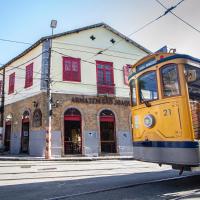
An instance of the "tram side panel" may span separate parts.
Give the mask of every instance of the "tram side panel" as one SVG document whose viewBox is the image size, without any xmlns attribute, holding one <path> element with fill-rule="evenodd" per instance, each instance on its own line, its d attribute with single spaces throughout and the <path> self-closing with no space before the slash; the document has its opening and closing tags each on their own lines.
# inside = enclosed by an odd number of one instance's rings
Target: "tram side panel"
<svg viewBox="0 0 200 200">
<path fill-rule="evenodd" d="M 192 121 L 190 109 L 189 102 L 185 80 L 183 74 L 183 69 L 179 73 L 182 74 L 180 77 L 181 92 L 182 96 L 175 97 L 162 99 L 151 103 L 151 107 L 147 107 L 143 105 L 133 108 L 132 116 L 134 128 L 133 129 L 133 138 L 134 154 L 135 158 L 140 160 L 152 162 L 161 163 L 183 165 L 199 165 L 199 153 L 198 142 L 194 142 L 194 133 L 192 125 Z M 144 125 L 146 116 L 150 115 L 153 117 L 154 123 L 152 127 L 147 127 Z"/>
</svg>

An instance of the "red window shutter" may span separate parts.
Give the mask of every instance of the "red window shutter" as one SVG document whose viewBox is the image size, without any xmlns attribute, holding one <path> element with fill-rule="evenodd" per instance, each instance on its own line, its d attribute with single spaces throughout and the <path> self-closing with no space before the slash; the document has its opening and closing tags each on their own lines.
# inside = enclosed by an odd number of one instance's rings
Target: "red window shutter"
<svg viewBox="0 0 200 200">
<path fill-rule="evenodd" d="M 4 81 L 0 80 L 0 95 L 2 95 L 2 92 L 3 82 Z"/>
<path fill-rule="evenodd" d="M 123 67 L 124 79 L 124 84 L 127 85 L 128 85 L 128 77 L 130 72 L 131 66 L 132 65 L 128 65 L 127 63 L 127 65 Z"/>
<path fill-rule="evenodd" d="M 63 57 L 63 80 L 66 81 L 73 81 L 80 82 L 81 80 L 80 62 L 80 59 L 69 57 Z"/>
<path fill-rule="evenodd" d="M 8 94 L 14 93 L 15 77 L 15 73 L 13 73 L 9 75 L 9 87 Z"/>
<path fill-rule="evenodd" d="M 26 71 L 25 84 L 25 88 L 27 88 L 33 85 L 33 63 L 29 64 L 31 65 L 26 66 Z"/>
</svg>

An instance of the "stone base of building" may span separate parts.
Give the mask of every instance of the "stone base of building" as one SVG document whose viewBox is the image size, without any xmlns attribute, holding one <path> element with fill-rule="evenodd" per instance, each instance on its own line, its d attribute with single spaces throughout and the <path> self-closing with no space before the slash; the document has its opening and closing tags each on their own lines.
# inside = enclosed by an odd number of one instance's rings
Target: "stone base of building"
<svg viewBox="0 0 200 200">
<path fill-rule="evenodd" d="M 90 157 L 97 157 L 103 155 L 107 155 L 132 156 L 133 152 L 131 130 L 129 99 L 125 98 L 107 97 L 89 96 L 62 94 L 52 94 L 54 101 L 59 100 L 60 104 L 59 104 L 53 108 L 52 124 L 51 147 L 52 157 L 59 157 L 76 155 Z M 6 106 L 5 111 L 4 141 L 5 149 L 14 155 L 24 153 L 31 156 L 41 157 L 45 157 L 46 137 L 46 128 L 45 126 L 47 117 L 46 104 L 46 93 L 41 93 L 41 94 Z M 10 136 L 9 140 L 5 139 Z"/>
</svg>

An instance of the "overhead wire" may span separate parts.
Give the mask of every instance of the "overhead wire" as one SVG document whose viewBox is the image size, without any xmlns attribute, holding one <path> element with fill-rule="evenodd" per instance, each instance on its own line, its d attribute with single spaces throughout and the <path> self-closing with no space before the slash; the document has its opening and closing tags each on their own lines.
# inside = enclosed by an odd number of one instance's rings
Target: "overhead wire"
<svg viewBox="0 0 200 200">
<path fill-rule="evenodd" d="M 163 14 L 150 21 L 139 28 L 135 31 L 129 34 L 127 37 L 129 37 L 142 30 L 148 26 L 155 22 L 166 15 L 174 9 L 184 1 L 185 0 L 182 0 L 174 6 L 172 6 L 166 10 Z M 125 40 L 123 39 L 118 40 L 117 42 L 101 51 L 98 52 L 93 56 L 88 59 L 89 60 L 100 54 L 102 54 L 106 51 L 113 47 L 114 45 L 118 44 L 123 41 Z"/>
<path fill-rule="evenodd" d="M 57 49 L 66 50 L 79 52 L 84 53 L 93 54 L 97 54 L 94 52 L 81 50 L 71 49 L 68 48 L 67 50 L 67 48 L 57 47 L 54 46 L 52 49 Z M 135 60 L 139 60 L 135 58 L 125 57 L 115 55 L 107 54 L 102 54 L 106 56 L 114 57 L 122 59 Z"/>
<path fill-rule="evenodd" d="M 70 57 L 72 57 L 64 53 L 54 50 L 51 50 L 54 52 L 59 54 L 63 56 Z M 96 66 L 96 63 L 83 59 L 80 60 L 83 62 L 88 63 Z M 122 69 L 113 68 L 114 70 L 123 71 Z"/>
<path fill-rule="evenodd" d="M 13 40 L 0 38 L 0 41 L 9 42 L 21 44 L 32 45 L 31 43 L 20 41 Z"/>
<path fill-rule="evenodd" d="M 99 48 L 85 45 L 81 44 L 68 43 L 66 42 L 55 41 L 52 43 L 63 44 L 70 45 L 71 46 L 75 46 L 87 48 L 95 49 L 101 51 L 99 50 L 103 50 L 103 48 Z M 117 53 L 115 52 L 122 54 L 132 55 L 137 56 L 143 56 L 141 54 L 135 53 L 125 52 L 117 50 L 109 50 L 109 51 L 113 52 Z"/>
<path fill-rule="evenodd" d="M 183 23 L 187 25 L 191 28 L 199 33 L 200 33 L 200 30 L 195 27 L 186 21 L 182 19 L 182 18 L 178 16 L 173 12 L 170 10 L 169 12 L 173 15 L 178 19 L 183 22 Z M 161 6 L 167 10 L 168 8 L 162 3 L 158 0 L 154 0 L 161 5 Z M 183 2 L 185 0 L 183 0 L 179 2 L 179 4 Z"/>
<path fill-rule="evenodd" d="M 6 72 L 10 71 L 17 68 L 22 70 L 26 70 L 19 67 L 21 67 L 22 66 L 29 63 L 39 57 L 43 54 L 49 51 L 43 51 L 43 52 L 34 57 L 23 63 L 19 65 L 15 66 L 8 66 L 12 68 L 10 70 L 9 68 Z"/>
</svg>

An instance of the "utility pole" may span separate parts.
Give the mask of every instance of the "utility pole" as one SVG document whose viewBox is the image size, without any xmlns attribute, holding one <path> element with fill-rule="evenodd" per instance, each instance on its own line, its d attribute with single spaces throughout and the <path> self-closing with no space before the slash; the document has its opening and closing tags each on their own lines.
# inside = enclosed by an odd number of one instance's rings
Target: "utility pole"
<svg viewBox="0 0 200 200">
<path fill-rule="evenodd" d="M 49 64 L 48 68 L 47 79 L 47 116 L 46 133 L 46 144 L 45 155 L 45 159 L 51 159 L 51 139 L 52 131 L 51 133 L 52 111 L 52 102 L 51 85 L 51 56 L 52 42 L 52 38 L 50 40 L 49 47 L 49 51 L 48 64 Z M 57 22 L 56 20 L 52 20 L 50 25 L 52 29 L 52 35 L 53 37 L 53 29 L 56 28 L 57 24 Z"/>
<path fill-rule="evenodd" d="M 0 149 L 3 150 L 3 134 L 4 118 L 4 112 L 5 96 L 5 67 L 3 67 L 3 72 L 2 77 L 3 75 L 2 79 L 3 77 L 2 81 L 1 90 L 2 94 L 0 95 L 2 95 L 1 97 L 1 101 L 0 114 L 1 112 L 0 121 Z"/>
</svg>

